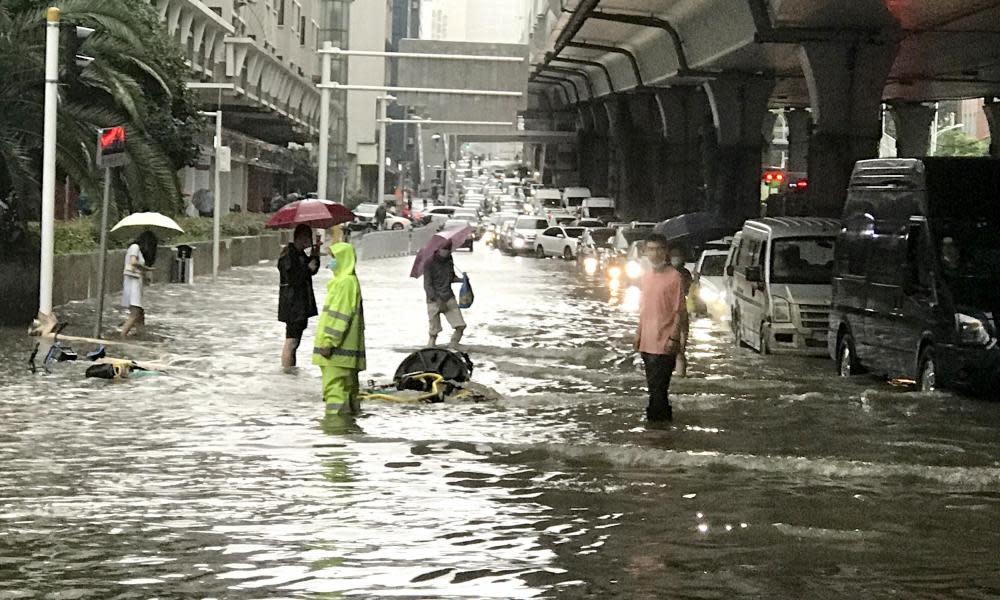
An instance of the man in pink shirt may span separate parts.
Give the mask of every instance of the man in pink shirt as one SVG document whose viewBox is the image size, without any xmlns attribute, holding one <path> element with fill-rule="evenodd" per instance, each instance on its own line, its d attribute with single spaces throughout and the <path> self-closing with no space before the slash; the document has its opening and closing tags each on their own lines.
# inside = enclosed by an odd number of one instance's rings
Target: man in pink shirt
<svg viewBox="0 0 1000 600">
<path fill-rule="evenodd" d="M 679 272 L 671 267 L 668 261 L 668 242 L 662 235 L 654 234 L 647 239 L 644 252 L 652 267 L 643 277 L 640 284 L 641 288 L 639 325 L 636 336 L 635 347 L 641 354 L 644 363 L 649 393 L 649 403 L 647 410 L 647 421 L 668 421 L 672 419 L 672 409 L 669 402 L 668 391 L 680 347 L 683 323 L 687 317 L 683 280 Z"/>
</svg>

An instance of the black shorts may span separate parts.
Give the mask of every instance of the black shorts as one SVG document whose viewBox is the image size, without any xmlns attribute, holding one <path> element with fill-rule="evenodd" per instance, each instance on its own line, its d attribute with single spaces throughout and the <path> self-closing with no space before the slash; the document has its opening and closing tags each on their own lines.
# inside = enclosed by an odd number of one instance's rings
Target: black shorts
<svg viewBox="0 0 1000 600">
<path fill-rule="evenodd" d="M 293 339 L 300 340 L 307 326 L 307 320 L 299 320 L 297 321 L 291 321 L 286 323 L 286 339 Z"/>
</svg>

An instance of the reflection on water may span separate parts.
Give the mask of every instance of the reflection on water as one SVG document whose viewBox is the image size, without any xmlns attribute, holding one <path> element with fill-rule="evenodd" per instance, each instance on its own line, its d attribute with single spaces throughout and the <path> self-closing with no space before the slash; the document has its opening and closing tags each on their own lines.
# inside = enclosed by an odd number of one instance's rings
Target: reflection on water
<svg viewBox="0 0 1000 600">
<path fill-rule="evenodd" d="M 0 598 L 195 598 L 466 597 L 721 598 L 994 597 L 1000 593 L 994 562 L 1000 543 L 1000 405 L 943 394 L 909 394 L 871 379 L 837 380 L 829 361 L 759 355 L 734 348 L 724 327 L 703 319 L 692 322 L 689 377 L 674 381 L 675 423 L 666 429 L 648 429 L 643 422 L 645 380 L 630 350 L 637 303 L 635 287 L 612 289 L 564 261 L 506 257 L 479 251 L 455 256 L 476 282 L 476 305 L 466 313 L 468 350 L 476 362 L 475 381 L 496 388 L 505 398 L 495 403 L 432 405 L 369 403 L 358 420 L 322 414 L 319 375 L 302 350 L 298 372 L 284 375 L 277 364 L 284 328 L 274 320 L 276 275 L 273 265 L 233 270 L 216 285 L 151 287 L 147 341 L 129 355 L 171 365 L 170 375 L 116 383 L 82 378 L 83 365 L 60 363 L 50 375 L 27 376 L 28 340 L 8 329 L 0 341 Z M 408 279 L 409 258 L 362 263 L 371 379 L 389 378 L 402 358 L 426 337 L 421 281 Z M 89 330 L 92 305 L 78 302 L 61 311 L 77 334 Z"/>
</svg>

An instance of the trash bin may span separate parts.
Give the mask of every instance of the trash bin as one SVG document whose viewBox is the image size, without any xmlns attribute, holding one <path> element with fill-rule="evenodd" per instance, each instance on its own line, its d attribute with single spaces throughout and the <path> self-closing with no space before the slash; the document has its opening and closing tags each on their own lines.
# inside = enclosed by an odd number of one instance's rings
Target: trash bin
<svg viewBox="0 0 1000 600">
<path fill-rule="evenodd" d="M 174 247 L 175 256 L 171 271 L 171 282 L 193 284 L 193 276 L 194 272 L 193 259 L 193 246 L 182 244 Z"/>
</svg>

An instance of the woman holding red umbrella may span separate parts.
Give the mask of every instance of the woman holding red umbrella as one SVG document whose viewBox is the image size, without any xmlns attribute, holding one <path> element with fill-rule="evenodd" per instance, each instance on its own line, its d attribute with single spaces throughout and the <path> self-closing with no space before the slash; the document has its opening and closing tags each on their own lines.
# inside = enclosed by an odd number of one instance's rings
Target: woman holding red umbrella
<svg viewBox="0 0 1000 600">
<path fill-rule="evenodd" d="M 312 245 L 312 230 L 310 226 L 300 223 L 294 230 L 293 241 L 283 249 L 277 264 L 280 276 L 278 320 L 286 324 L 286 333 L 281 359 L 282 367 L 287 369 L 296 366 L 296 353 L 309 318 L 318 314 L 311 278 L 319 271 L 319 258 L 315 245 L 308 257 L 304 251 Z"/>
</svg>

